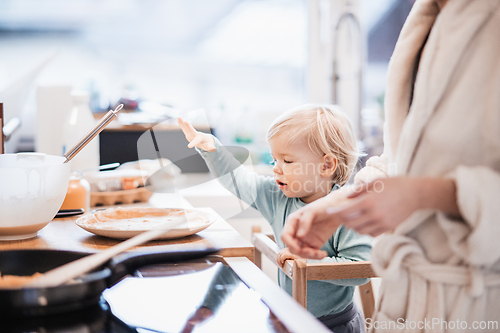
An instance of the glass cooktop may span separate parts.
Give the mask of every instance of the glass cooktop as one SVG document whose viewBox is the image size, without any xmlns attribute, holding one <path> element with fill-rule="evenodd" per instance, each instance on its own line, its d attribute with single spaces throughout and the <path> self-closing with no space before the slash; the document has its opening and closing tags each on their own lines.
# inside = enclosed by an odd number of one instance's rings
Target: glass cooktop
<svg viewBox="0 0 500 333">
<path fill-rule="evenodd" d="M 134 332 L 144 333 L 149 332 L 193 332 L 200 333 L 249 332 L 278 333 L 289 332 L 264 303 L 258 293 L 243 283 L 231 268 L 219 262 L 210 262 L 206 260 L 193 263 L 167 264 L 144 267 L 137 271 L 135 276 L 126 278 L 103 292 L 100 304 L 74 313 L 47 317 L 15 319 L 4 328 L 9 332 L 38 332 L 42 333 L 59 332 L 125 333 Z"/>
</svg>

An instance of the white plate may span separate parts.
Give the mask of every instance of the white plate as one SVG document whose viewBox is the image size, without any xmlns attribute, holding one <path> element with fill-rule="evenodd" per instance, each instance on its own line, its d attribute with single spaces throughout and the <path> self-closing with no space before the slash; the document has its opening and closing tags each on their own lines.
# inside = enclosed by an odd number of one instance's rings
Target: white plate
<svg viewBox="0 0 500 333">
<path fill-rule="evenodd" d="M 76 220 L 76 224 L 83 229 L 96 235 L 117 239 L 128 239 L 142 232 L 150 230 L 162 225 L 166 221 L 176 219 L 170 216 L 164 217 L 152 216 L 134 217 L 133 219 L 121 218 L 109 218 L 104 221 L 96 220 L 94 216 L 97 214 L 120 210 L 120 212 L 135 211 L 139 210 L 156 212 L 161 211 L 171 212 L 174 211 L 183 211 L 187 214 L 187 219 L 186 223 L 181 224 L 156 239 L 171 239 L 184 237 L 192 235 L 205 229 L 215 222 L 217 216 L 213 213 L 197 209 L 169 208 L 135 208 L 125 208 L 120 207 L 116 208 L 112 208 L 89 215 L 83 216 Z"/>
</svg>

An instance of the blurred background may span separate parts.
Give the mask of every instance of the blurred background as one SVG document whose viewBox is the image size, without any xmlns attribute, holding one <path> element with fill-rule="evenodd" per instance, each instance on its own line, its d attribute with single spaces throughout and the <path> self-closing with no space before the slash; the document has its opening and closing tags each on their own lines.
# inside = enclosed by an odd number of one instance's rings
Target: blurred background
<svg viewBox="0 0 500 333">
<path fill-rule="evenodd" d="M 360 164 L 382 151 L 383 104 L 387 66 L 402 26 L 413 4 L 412 0 L 65 0 L 1 0 L 0 5 L 0 100 L 4 105 L 4 131 L 10 137 L 5 146 L 7 152 L 37 151 L 62 156 L 67 146 L 75 143 L 110 108 L 122 102 L 126 109 L 70 163 L 76 171 L 114 162 L 122 163 L 157 158 L 155 149 L 146 149 L 151 155 L 138 156 L 137 142 L 154 132 L 163 157 L 172 160 L 185 175 L 176 176 L 177 182 L 186 185 L 178 192 L 195 207 L 211 207 L 247 239 L 251 239 L 251 227 L 258 225 L 269 233 L 270 227 L 258 212 L 240 201 L 211 178 L 203 161 L 194 150 L 190 150 L 182 133 L 170 119 L 182 114 L 200 130 L 211 131 L 226 145 L 236 145 L 248 149 L 255 171 L 270 174 L 270 159 L 265 133 L 273 119 L 285 110 L 306 103 L 338 103 L 348 114 L 356 128 L 360 148 L 367 154 Z M 276 281 L 276 265 L 263 259 L 263 270 Z M 190 112 L 204 107 L 205 112 Z"/>
<path fill-rule="evenodd" d="M 243 144 L 254 154 L 254 163 L 265 163 L 269 160 L 264 134 L 272 120 L 281 112 L 304 103 L 336 103 L 343 107 L 355 125 L 361 147 L 369 155 L 380 154 L 382 145 L 383 100 L 387 65 L 403 23 L 414 1 L 409 0 L 112 0 L 1 0 L 0 5 L 0 101 L 4 102 L 5 123 L 18 116 L 22 124 L 6 144 L 7 152 L 32 151 L 37 150 L 37 130 L 56 132 L 63 115 L 40 110 L 42 101 L 36 93 L 45 87 L 69 87 L 73 90 L 86 90 L 89 95 L 89 106 L 96 119 L 111 107 L 123 101 L 127 109 L 120 120 L 124 126 L 142 123 L 154 124 L 187 111 L 204 108 L 212 131 L 225 144 Z"/>
</svg>

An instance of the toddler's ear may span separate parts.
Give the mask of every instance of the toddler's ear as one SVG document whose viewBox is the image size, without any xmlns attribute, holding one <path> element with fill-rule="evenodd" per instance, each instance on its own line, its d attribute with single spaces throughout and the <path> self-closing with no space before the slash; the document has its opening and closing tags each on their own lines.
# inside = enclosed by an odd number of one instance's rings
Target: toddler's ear
<svg viewBox="0 0 500 333">
<path fill-rule="evenodd" d="M 333 154 L 329 153 L 330 154 L 325 154 L 323 157 L 323 162 L 321 170 L 321 176 L 326 178 L 334 175 L 337 168 L 338 163 L 337 159 Z"/>
</svg>

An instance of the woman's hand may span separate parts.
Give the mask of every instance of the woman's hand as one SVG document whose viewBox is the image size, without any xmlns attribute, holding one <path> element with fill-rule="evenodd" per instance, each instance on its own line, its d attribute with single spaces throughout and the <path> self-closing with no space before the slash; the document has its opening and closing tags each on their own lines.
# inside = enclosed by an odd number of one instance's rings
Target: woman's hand
<svg viewBox="0 0 500 333">
<path fill-rule="evenodd" d="M 283 266 L 286 260 L 302 259 L 300 258 L 302 257 L 293 254 L 290 252 L 288 248 L 284 248 L 284 249 L 280 251 L 277 258 L 277 262 L 280 267 L 284 267 Z"/>
<path fill-rule="evenodd" d="M 341 220 L 349 228 L 363 234 L 368 234 L 372 236 L 377 236 L 385 232 L 393 230 L 418 209 L 435 209 L 459 217 L 460 213 L 456 201 L 456 188 L 453 180 L 437 178 L 424 178 L 394 177 L 376 180 L 358 187 L 347 197 L 353 201 L 343 209 L 330 208 L 328 211 L 334 219 Z"/>
<path fill-rule="evenodd" d="M 211 135 L 204 133 L 196 131 L 192 125 L 188 122 L 184 121 L 183 119 L 179 117 L 178 122 L 186 138 L 189 142 L 188 147 L 190 148 L 197 147 L 205 151 L 212 152 L 216 151 L 214 139 Z"/>
<path fill-rule="evenodd" d="M 342 221 L 333 219 L 327 211 L 328 208 L 342 206 L 346 204 L 346 198 L 352 191 L 352 187 L 346 187 L 332 192 L 325 197 L 321 198 L 289 215 L 282 233 L 281 238 L 289 248 L 291 252 L 305 258 L 319 259 L 323 258 L 327 255 L 326 251 L 319 250 L 334 233 Z"/>
<path fill-rule="evenodd" d="M 347 199 L 339 206 L 333 205 L 334 199 L 342 199 L 333 192 L 326 197 L 320 199 L 290 215 L 285 226 L 281 239 L 287 244 L 291 252 L 307 258 L 320 259 L 327 255 L 324 251 L 319 250 L 341 223 L 359 233 L 377 236 L 384 232 L 391 231 L 418 209 L 434 209 L 461 218 L 456 201 L 456 186 L 452 179 L 395 177 L 381 179 L 356 187 L 352 192 L 347 195 Z"/>
<path fill-rule="evenodd" d="M 390 178 L 378 179 L 369 183 L 358 186 L 355 189 L 348 197 L 351 203 L 342 209 L 334 208 L 329 208 L 327 212 L 330 213 L 332 218 L 342 221 L 345 226 L 362 234 L 368 234 L 372 236 L 377 236 L 385 232 L 394 230 L 398 225 L 406 219 L 414 212 L 421 207 L 420 192 L 420 178 L 398 177 Z"/>
</svg>

